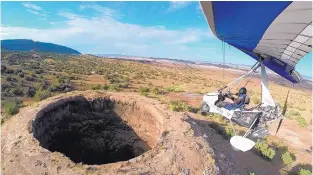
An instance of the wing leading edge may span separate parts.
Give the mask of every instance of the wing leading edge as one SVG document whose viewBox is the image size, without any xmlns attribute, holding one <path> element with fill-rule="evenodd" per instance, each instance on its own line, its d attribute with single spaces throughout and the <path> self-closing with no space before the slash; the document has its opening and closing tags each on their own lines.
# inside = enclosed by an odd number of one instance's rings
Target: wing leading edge
<svg viewBox="0 0 313 175">
<path fill-rule="evenodd" d="M 200 2 L 202 9 L 212 31 L 217 38 L 233 46 L 259 61 L 261 57 L 264 58 L 264 65 L 286 79 L 294 83 L 300 82 L 301 76 L 294 70 L 297 63 L 308 53 L 312 50 L 312 2 L 292 2 L 288 1 L 270 2 L 242 2 L 220 1 L 211 2 L 209 1 Z"/>
</svg>

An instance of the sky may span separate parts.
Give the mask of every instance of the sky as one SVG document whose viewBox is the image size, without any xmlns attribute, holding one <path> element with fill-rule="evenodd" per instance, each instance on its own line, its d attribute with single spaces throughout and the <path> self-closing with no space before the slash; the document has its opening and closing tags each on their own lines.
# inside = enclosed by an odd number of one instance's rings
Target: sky
<svg viewBox="0 0 313 175">
<path fill-rule="evenodd" d="M 31 39 L 35 41 L 48 42 L 67 46 L 77 50 L 82 53 L 101 54 L 119 54 L 136 56 L 157 57 L 179 59 L 196 61 L 223 62 L 222 43 L 211 32 L 198 2 L 179 1 L 143 2 L 50 2 L 1 2 L 1 39 Z M 233 47 L 227 46 L 225 52 L 225 63 L 251 65 L 256 61 Z M 302 59 L 296 66 L 296 70 L 302 75 L 312 77 L 312 52 Z"/>
</svg>

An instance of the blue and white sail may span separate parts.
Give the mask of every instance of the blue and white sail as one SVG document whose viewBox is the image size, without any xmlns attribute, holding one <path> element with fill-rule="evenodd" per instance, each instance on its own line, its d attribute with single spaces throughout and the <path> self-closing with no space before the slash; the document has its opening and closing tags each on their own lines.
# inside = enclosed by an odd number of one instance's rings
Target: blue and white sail
<svg viewBox="0 0 313 175">
<path fill-rule="evenodd" d="M 312 1 L 279 1 L 275 2 L 265 1 L 261 2 L 235 1 L 204 1 L 200 2 L 202 9 L 212 31 L 217 38 L 233 46 L 249 55 L 258 61 L 263 60 L 264 65 L 286 79 L 294 83 L 300 82 L 301 76 L 295 70 L 295 65 L 308 53 L 312 50 Z"/>
</svg>

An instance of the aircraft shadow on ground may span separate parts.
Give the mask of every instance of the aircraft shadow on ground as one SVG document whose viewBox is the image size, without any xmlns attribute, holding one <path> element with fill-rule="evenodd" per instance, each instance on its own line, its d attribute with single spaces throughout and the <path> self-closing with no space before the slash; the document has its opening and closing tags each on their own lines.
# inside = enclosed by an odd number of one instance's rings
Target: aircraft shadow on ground
<svg viewBox="0 0 313 175">
<path fill-rule="evenodd" d="M 248 152 L 242 153 L 244 152 L 237 152 L 233 150 L 232 153 L 238 155 L 238 157 L 245 157 L 245 159 L 250 159 L 251 157 L 251 161 L 253 161 L 259 158 L 258 163 L 261 163 L 265 165 L 261 165 L 259 164 L 254 166 L 259 166 L 253 171 L 252 169 L 249 170 L 257 174 L 260 174 L 264 173 L 265 172 L 260 172 L 258 173 L 258 170 L 263 169 L 259 167 L 268 168 L 270 168 L 269 172 L 274 175 L 275 174 L 280 174 L 279 170 L 285 166 L 280 159 L 280 153 L 285 151 L 288 149 L 285 147 L 281 147 L 278 152 L 277 152 L 272 160 L 267 159 L 266 157 L 262 156 L 258 150 L 254 149 Z M 225 140 L 229 140 L 232 136 L 226 130 L 226 125 L 228 124 L 220 124 L 213 121 L 200 120 L 192 118 L 193 117 L 188 117 L 185 121 L 190 124 L 194 132 L 194 136 L 199 137 L 199 136 L 203 136 L 203 132 L 200 132 L 196 127 L 195 123 L 200 126 L 206 130 L 210 129 L 211 128 L 219 135 Z M 237 131 L 239 136 L 240 135 L 244 135 L 246 131 Z M 246 172 L 241 172 L 249 174 L 248 170 L 245 167 L 245 165 L 240 165 L 243 166 Z M 248 165 L 251 168 L 251 164 Z"/>
</svg>

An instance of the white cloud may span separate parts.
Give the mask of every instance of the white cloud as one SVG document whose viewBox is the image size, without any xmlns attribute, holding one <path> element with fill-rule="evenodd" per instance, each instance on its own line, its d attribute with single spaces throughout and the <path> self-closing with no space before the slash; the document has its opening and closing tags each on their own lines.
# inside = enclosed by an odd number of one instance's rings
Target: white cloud
<svg viewBox="0 0 313 175">
<path fill-rule="evenodd" d="M 147 56 L 154 56 L 180 58 L 180 55 L 189 56 L 181 52 L 184 50 L 188 51 L 188 44 L 195 43 L 210 39 L 212 35 L 207 28 L 203 30 L 199 29 L 170 30 L 165 28 L 164 26 L 150 26 L 150 27 L 121 22 L 110 15 L 115 13 L 117 13 L 113 10 L 109 13 L 103 13 L 99 16 L 87 18 L 79 15 L 67 12 L 61 12 L 58 14 L 66 18 L 65 26 L 51 29 L 41 29 L 21 27 L 17 27 L 1 26 L 1 37 L 4 39 L 14 39 L 18 38 L 31 39 L 38 41 L 49 42 L 68 46 L 78 50 L 84 53 L 118 53 Z M 55 24 L 53 21 L 49 24 Z"/>
<path fill-rule="evenodd" d="M 38 12 L 33 10 L 27 9 L 27 11 L 33 14 L 38 15 L 40 14 Z"/>
<path fill-rule="evenodd" d="M 84 4 L 86 5 L 81 5 L 78 7 L 82 10 L 87 9 L 91 9 L 95 11 L 100 13 L 105 16 L 115 17 L 115 18 L 120 16 L 120 14 L 115 10 L 113 10 L 109 8 L 105 7 L 95 4 Z"/>
<path fill-rule="evenodd" d="M 48 16 L 44 13 L 40 13 L 36 11 L 28 9 L 26 10 L 31 13 L 39 16 L 45 17 Z"/>
<path fill-rule="evenodd" d="M 28 3 L 22 3 L 25 8 L 26 6 L 26 10 L 31 13 L 35 15 L 41 16 L 41 19 L 45 19 L 47 18 L 43 18 L 47 16 L 47 12 L 44 12 L 42 8 L 41 7 L 34 4 Z"/>
<path fill-rule="evenodd" d="M 29 9 L 38 10 L 36 11 L 40 11 L 43 9 L 39 6 L 34 4 L 28 3 L 22 3 L 24 7 L 25 7 Z"/>
<path fill-rule="evenodd" d="M 191 1 L 170 1 L 170 6 L 168 10 L 171 11 L 173 11 L 181 9 L 186 7 L 191 4 Z"/>
</svg>

